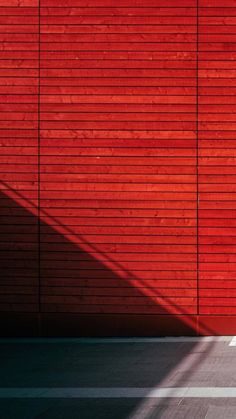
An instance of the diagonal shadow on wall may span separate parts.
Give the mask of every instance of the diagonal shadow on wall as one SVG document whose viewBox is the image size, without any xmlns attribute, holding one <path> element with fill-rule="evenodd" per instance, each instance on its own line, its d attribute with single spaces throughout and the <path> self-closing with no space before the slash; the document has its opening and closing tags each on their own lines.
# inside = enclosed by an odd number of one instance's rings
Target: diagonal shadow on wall
<svg viewBox="0 0 236 419">
<path fill-rule="evenodd" d="M 145 280 L 136 277 L 134 272 L 124 268 L 121 262 L 117 262 L 110 257 L 111 252 L 105 253 L 98 249 L 95 244 L 91 244 L 80 235 L 74 233 L 72 227 L 61 225 L 59 221 L 42 210 L 41 217 L 46 221 L 41 221 L 39 226 L 38 210 L 33 201 L 27 200 L 17 191 L 10 190 L 0 195 L 1 209 L 0 217 L 1 229 L 0 253 L 1 261 L 1 312 L 12 313 L 12 319 L 22 315 L 26 321 L 37 315 L 37 334 L 50 335 L 149 335 L 163 335 L 168 330 L 171 335 L 195 334 L 192 318 L 196 311 L 196 298 L 190 298 L 192 306 L 185 308 L 174 294 L 173 287 L 168 289 L 170 281 L 166 281 L 167 287 L 163 286 L 163 280 L 159 282 L 155 272 L 147 270 Z M 1 334 L 12 333 L 9 325 Z M 18 329 L 18 335 L 24 334 L 23 330 Z"/>
</svg>

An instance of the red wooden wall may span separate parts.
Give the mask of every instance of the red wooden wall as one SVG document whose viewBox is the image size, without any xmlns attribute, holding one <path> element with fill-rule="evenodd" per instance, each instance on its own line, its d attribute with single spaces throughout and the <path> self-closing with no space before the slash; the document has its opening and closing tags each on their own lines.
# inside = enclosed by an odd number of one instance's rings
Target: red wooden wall
<svg viewBox="0 0 236 419">
<path fill-rule="evenodd" d="M 0 37 L 1 41 L 0 82 L 1 205 L 0 222 L 1 275 L 0 284 L 0 325 L 2 334 L 149 335 L 160 334 L 236 334 L 235 237 L 236 169 L 235 165 L 236 103 L 236 0 L 117 0 L 9 0 L 0 0 Z"/>
</svg>

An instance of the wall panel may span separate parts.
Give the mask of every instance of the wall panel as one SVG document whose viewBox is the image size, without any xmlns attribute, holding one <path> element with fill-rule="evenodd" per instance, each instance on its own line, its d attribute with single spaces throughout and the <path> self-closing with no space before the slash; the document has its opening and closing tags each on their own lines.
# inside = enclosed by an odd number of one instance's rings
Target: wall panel
<svg viewBox="0 0 236 419">
<path fill-rule="evenodd" d="M 38 279 L 39 273 L 38 246 L 38 111 L 39 75 L 39 15 L 38 2 L 33 0 L 25 0 L 20 2 L 12 0 L 5 1 L 0 0 L 0 39 L 1 43 L 0 86 L 0 140 L 1 150 L 0 162 L 1 180 L 0 203 L 0 266 L 0 311 L 23 313 L 24 312 L 37 312 L 39 295 Z"/>
<path fill-rule="evenodd" d="M 235 247 L 235 175 L 236 5 L 235 0 L 154 0 L 123 0 L 116 3 L 112 0 L 41 0 L 39 5 L 37 0 L 0 0 L 0 94 L 1 193 L 0 236 L 1 279 L 0 284 L 0 326 L 6 334 L 6 324 L 17 327 L 18 333 L 63 334 L 236 334 Z"/>
<path fill-rule="evenodd" d="M 196 314 L 196 90 L 196 10 L 194 1 L 188 5 L 186 17 L 186 2 L 182 1 L 175 8 L 173 2 L 146 2 L 145 7 L 136 1 L 122 2 L 116 8 L 113 1 L 92 2 L 68 1 L 63 3 L 43 0 L 41 6 L 41 99 L 40 103 L 41 127 L 41 182 L 42 300 L 43 312 L 115 314 Z"/>
<path fill-rule="evenodd" d="M 201 5 L 199 21 L 199 172 L 199 276 L 200 314 L 215 315 L 236 315 L 235 272 L 235 216 L 236 212 L 235 177 L 236 170 L 235 163 L 235 156 L 236 148 L 235 143 L 236 123 L 235 104 L 236 69 L 235 58 L 235 26 L 236 4 L 231 1 L 222 1 L 212 2 L 208 0 L 201 0 Z"/>
</svg>

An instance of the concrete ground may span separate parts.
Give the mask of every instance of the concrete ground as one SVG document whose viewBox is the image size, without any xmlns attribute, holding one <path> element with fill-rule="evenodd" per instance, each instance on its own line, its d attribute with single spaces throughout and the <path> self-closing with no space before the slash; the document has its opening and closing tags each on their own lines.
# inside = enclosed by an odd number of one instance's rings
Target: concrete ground
<svg viewBox="0 0 236 419">
<path fill-rule="evenodd" d="M 6 339 L 0 340 L 0 419 L 136 419 L 152 419 L 156 418 L 171 419 L 236 419 L 236 345 L 236 341 L 229 337 L 220 337 L 216 338 L 183 338 L 139 339 Z"/>
</svg>

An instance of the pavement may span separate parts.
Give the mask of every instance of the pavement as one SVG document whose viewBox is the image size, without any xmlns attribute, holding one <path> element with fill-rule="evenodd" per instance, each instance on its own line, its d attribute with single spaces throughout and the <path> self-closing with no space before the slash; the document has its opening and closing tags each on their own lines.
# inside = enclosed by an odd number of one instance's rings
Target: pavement
<svg viewBox="0 0 236 419">
<path fill-rule="evenodd" d="M 150 419 L 236 419 L 236 340 L 232 337 L 220 337 L 186 338 L 156 338 L 144 339 L 140 338 L 110 339 L 0 339 L 0 419 Z"/>
</svg>

